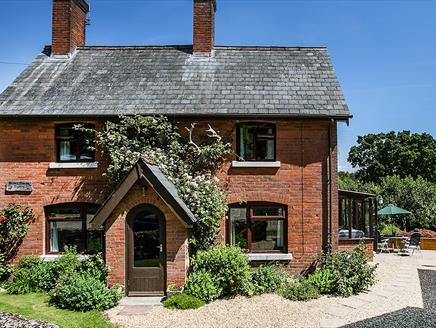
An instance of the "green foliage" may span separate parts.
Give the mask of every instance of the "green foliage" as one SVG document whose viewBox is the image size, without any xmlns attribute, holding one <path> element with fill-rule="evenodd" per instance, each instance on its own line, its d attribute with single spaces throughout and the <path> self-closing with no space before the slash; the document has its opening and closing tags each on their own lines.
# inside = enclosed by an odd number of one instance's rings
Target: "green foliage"
<svg viewBox="0 0 436 328">
<path fill-rule="evenodd" d="M 416 178 L 408 177 L 402 178 L 398 176 L 390 176 L 382 177 L 377 184 L 371 182 L 367 183 L 357 179 L 356 175 L 342 172 L 339 175 L 339 187 L 342 189 L 374 193 L 381 196 L 383 200 L 383 204 L 379 205 L 379 208 L 392 204 L 408 210 L 411 214 L 400 216 L 380 216 L 379 219 L 382 228 L 387 225 L 393 225 L 409 230 L 416 228 L 432 229 L 436 231 L 436 183 L 429 182 L 421 177 Z"/>
<path fill-rule="evenodd" d="M 420 177 L 415 179 L 408 177 L 402 179 L 398 176 L 390 176 L 382 179 L 380 185 L 382 198 L 383 196 L 384 205 L 393 204 L 402 208 L 406 209 L 412 213 L 404 216 L 380 217 L 381 220 L 384 220 L 402 227 L 404 229 L 410 230 L 413 228 L 423 228 L 436 229 L 436 184 L 427 181 Z"/>
<path fill-rule="evenodd" d="M 4 280 L 4 278 L 8 276 L 13 270 L 13 266 L 10 264 L 6 263 L 5 256 L 4 254 L 0 253 L 0 281 Z"/>
<path fill-rule="evenodd" d="M 163 304 L 165 308 L 174 309 L 186 310 L 187 309 L 196 309 L 201 307 L 205 305 L 204 301 L 191 295 L 185 294 L 187 293 L 181 293 L 183 294 L 174 295 L 168 298 L 163 301 Z"/>
<path fill-rule="evenodd" d="M 105 310 L 110 308 L 116 306 L 121 299 L 123 294 L 119 286 L 114 286 L 113 288 L 109 288 L 97 277 L 92 276 L 90 273 L 79 273 L 81 274 L 65 275 L 57 281 L 55 288 L 49 292 L 49 304 L 54 305 L 58 308 L 84 312 L 94 310 Z"/>
<path fill-rule="evenodd" d="M 251 273 L 251 281 L 253 285 L 254 291 L 253 289 L 254 294 L 259 294 L 276 292 L 281 286 L 281 285 L 288 274 L 282 270 L 278 266 L 272 265 L 262 265 L 255 270 L 255 271 Z"/>
<path fill-rule="evenodd" d="M 400 231 L 400 229 L 397 225 L 393 224 L 388 224 L 382 221 L 380 221 L 379 226 L 379 231 L 381 236 L 392 236 L 398 234 L 396 233 Z M 381 220 L 381 218 L 378 219 Z"/>
<path fill-rule="evenodd" d="M 217 299 L 223 295 L 223 289 L 213 276 L 208 272 L 202 270 L 193 272 L 189 275 L 187 283 L 185 287 L 186 293 L 204 301 L 208 303 L 216 299 Z"/>
<path fill-rule="evenodd" d="M 212 176 L 230 152 L 231 148 L 230 144 L 222 142 L 220 137 L 216 133 L 210 132 L 208 140 L 199 144 L 192 141 L 192 134 L 195 124 L 191 127 L 190 132 L 191 137 L 189 141 L 181 136 L 176 126 L 164 116 L 121 116 L 119 122 L 107 122 L 103 130 L 97 133 L 97 142 L 102 152 L 110 160 L 107 173 L 113 185 L 117 185 L 134 164 L 141 158 L 158 165 L 161 170 L 175 185 L 180 196 L 198 219 L 193 228 L 193 234 L 190 240 L 190 244 L 193 254 L 198 250 L 205 250 L 212 246 L 215 239 L 220 220 L 227 209 L 225 195 L 219 187 L 217 179 Z"/>
<path fill-rule="evenodd" d="M 282 288 L 281 295 L 287 299 L 293 301 L 306 301 L 319 298 L 319 292 L 316 286 L 315 286 L 310 282 L 303 278 L 301 278 L 289 283 L 288 283 Z"/>
<path fill-rule="evenodd" d="M 21 206 L 19 205 L 11 204 L 4 207 L 0 212 L 0 254 L 3 254 L 3 258 L 0 262 L 0 267 L 4 266 L 7 268 L 6 264 L 15 256 L 19 246 L 21 245 L 22 241 L 26 234 L 30 223 L 31 223 L 34 218 L 32 210 L 26 207 Z"/>
<path fill-rule="evenodd" d="M 352 147 L 349 153 L 348 161 L 355 167 L 359 168 L 357 174 L 360 179 L 367 182 L 371 181 L 376 182 L 380 181 L 383 177 L 396 175 L 402 178 L 409 176 L 416 178 L 420 176 L 425 179 L 436 184 L 436 171 L 435 167 L 436 149 L 436 141 L 430 134 L 424 133 L 422 134 L 410 133 L 410 131 L 392 132 L 387 133 L 371 134 L 363 136 L 359 136 L 357 141 L 358 145 Z"/>
<path fill-rule="evenodd" d="M 220 246 L 215 246 L 206 251 L 199 251 L 192 259 L 192 265 L 194 272 L 199 271 L 203 271 L 211 274 L 218 285 L 222 290 L 224 295 L 235 295 L 239 293 L 244 293 L 246 287 L 250 281 L 250 271 L 248 259 L 242 252 L 240 248 L 236 247 L 219 245 Z"/>
<path fill-rule="evenodd" d="M 308 277 L 308 281 L 318 288 L 321 294 L 331 294 L 335 292 L 336 290 L 336 277 L 334 273 L 330 269 L 326 268 L 327 269 L 322 269 L 317 271 Z"/>
<path fill-rule="evenodd" d="M 102 282 L 106 282 L 106 278 L 108 273 L 108 269 L 100 255 L 91 257 L 82 262 L 78 258 L 76 249 L 67 247 L 64 254 L 57 260 L 45 262 L 36 256 L 23 256 L 19 262 L 17 268 L 14 272 L 14 280 L 7 284 L 7 290 L 9 294 L 23 294 L 33 292 L 47 292 L 53 289 L 56 283 L 60 277 L 67 276 L 71 276 L 77 274 L 87 273 L 91 275 Z"/>
<path fill-rule="evenodd" d="M 328 253 L 323 256 L 321 270 L 329 270 L 332 274 L 334 278 L 336 289 L 332 291 L 343 296 L 349 296 L 353 294 L 357 294 L 363 291 L 375 283 L 375 276 L 376 266 L 369 265 L 365 246 L 362 242 L 357 248 L 352 251 L 346 251 L 332 252 Z M 329 279 L 333 279 L 331 276 Z"/>
</svg>

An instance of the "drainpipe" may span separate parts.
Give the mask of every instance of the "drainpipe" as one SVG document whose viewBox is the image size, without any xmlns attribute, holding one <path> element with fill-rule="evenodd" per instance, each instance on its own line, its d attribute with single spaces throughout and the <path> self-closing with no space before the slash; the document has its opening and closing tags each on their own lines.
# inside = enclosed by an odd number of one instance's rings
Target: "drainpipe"
<svg viewBox="0 0 436 328">
<path fill-rule="evenodd" d="M 328 251 L 332 250 L 333 241 L 332 238 L 332 228 L 333 230 L 332 224 L 333 220 L 332 216 L 333 206 L 332 202 L 333 198 L 332 174 L 332 125 L 334 122 L 333 118 L 329 124 L 328 135 L 328 146 L 329 150 L 328 171 L 328 180 L 329 198 L 328 196 L 329 202 L 329 218 L 328 231 L 329 229 L 328 236 Z"/>
</svg>

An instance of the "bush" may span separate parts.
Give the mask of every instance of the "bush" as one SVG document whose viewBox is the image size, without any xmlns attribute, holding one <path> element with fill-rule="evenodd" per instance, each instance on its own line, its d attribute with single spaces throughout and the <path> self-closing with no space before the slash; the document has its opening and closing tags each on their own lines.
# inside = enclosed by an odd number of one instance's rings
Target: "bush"
<svg viewBox="0 0 436 328">
<path fill-rule="evenodd" d="M 0 281 L 4 280 L 13 270 L 13 266 L 10 264 L 6 263 L 5 257 L 4 254 L 0 253 Z"/>
<path fill-rule="evenodd" d="M 187 293 L 183 293 L 181 294 L 175 295 L 170 297 L 163 301 L 163 304 L 165 308 L 174 309 L 179 309 L 183 310 L 190 309 L 195 309 L 199 308 L 204 305 L 206 305 L 204 301 L 198 298 L 191 295 L 185 294 Z"/>
<path fill-rule="evenodd" d="M 375 274 L 376 266 L 371 266 L 368 262 L 365 245 L 362 242 L 357 248 L 352 251 L 342 251 L 329 253 L 323 256 L 322 270 L 329 270 L 333 273 L 335 282 L 336 290 L 334 291 L 343 296 L 348 296 L 359 293 L 375 283 Z"/>
<path fill-rule="evenodd" d="M 223 290 L 217 281 L 213 277 L 211 274 L 205 271 L 201 270 L 202 271 L 197 271 L 190 274 L 185 288 L 186 293 L 202 300 L 208 303 L 222 296 Z"/>
<path fill-rule="evenodd" d="M 322 294 L 331 294 L 335 292 L 336 290 L 336 279 L 335 275 L 330 269 L 326 268 L 315 272 L 315 273 L 309 276 L 308 281 L 315 285 Z"/>
<path fill-rule="evenodd" d="M 123 294 L 119 286 L 115 286 L 112 288 L 108 288 L 102 281 L 88 273 L 79 274 L 64 276 L 58 281 L 54 289 L 49 294 L 49 303 L 56 306 L 58 308 L 84 312 L 94 310 L 105 310 L 110 308 L 116 306 L 121 299 Z"/>
<path fill-rule="evenodd" d="M 39 265 L 43 262 L 41 258 L 39 256 L 33 255 L 31 256 L 22 256 L 18 262 L 17 268 L 20 269 L 30 269 L 34 266 Z"/>
<path fill-rule="evenodd" d="M 222 290 L 222 295 L 233 295 L 241 293 L 245 293 L 246 287 L 250 281 L 250 271 L 248 259 L 242 252 L 240 248 L 231 246 L 215 246 L 206 251 L 199 251 L 192 259 L 192 263 L 193 271 L 203 271 L 208 273 L 213 276 L 215 281 Z"/>
<path fill-rule="evenodd" d="M 80 271 L 88 273 L 103 282 L 106 282 L 109 271 L 109 269 L 100 253 L 89 257 L 81 263 Z"/>
<path fill-rule="evenodd" d="M 4 207 L 0 212 L 0 253 L 4 255 L 3 263 L 6 263 L 12 260 L 16 253 L 26 234 L 30 224 L 34 218 L 32 210 L 28 208 L 13 204 L 11 204 Z"/>
<path fill-rule="evenodd" d="M 284 286 L 280 294 L 287 299 L 293 301 L 306 301 L 319 298 L 319 292 L 316 286 L 315 286 L 307 280 L 303 278 L 301 278 L 289 283 Z"/>
<path fill-rule="evenodd" d="M 65 275 L 72 275 L 82 273 L 88 273 L 104 283 L 106 280 L 108 269 L 100 255 L 93 256 L 82 262 L 78 258 L 77 253 L 75 249 L 66 247 L 65 254 L 55 261 L 44 262 L 38 256 L 23 256 L 18 263 L 17 270 L 14 271 L 14 280 L 8 284 L 7 289 L 8 293 L 13 294 L 22 294 L 32 292 L 47 292 L 53 289 L 58 279 Z"/>
<path fill-rule="evenodd" d="M 280 287 L 284 279 L 288 274 L 280 269 L 276 266 L 266 266 L 262 265 L 254 271 L 251 275 L 251 281 L 253 285 L 254 290 L 254 294 L 259 294 L 276 292 Z"/>
</svg>

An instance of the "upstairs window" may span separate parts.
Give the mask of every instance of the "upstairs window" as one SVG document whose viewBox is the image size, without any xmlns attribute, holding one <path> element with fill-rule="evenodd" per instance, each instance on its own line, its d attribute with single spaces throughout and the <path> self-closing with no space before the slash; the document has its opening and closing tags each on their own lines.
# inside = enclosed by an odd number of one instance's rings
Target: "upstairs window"
<svg viewBox="0 0 436 328">
<path fill-rule="evenodd" d="M 259 252 L 286 252 L 285 244 L 286 238 L 286 210 L 285 206 L 279 205 L 248 205 L 246 206 L 231 206 L 229 213 L 229 240 L 230 244 L 250 251 L 254 253 Z"/>
<path fill-rule="evenodd" d="M 95 151 L 89 148 L 90 146 L 94 146 L 95 136 L 93 132 L 74 129 L 74 124 L 64 124 L 56 126 L 57 159 L 57 162 L 95 162 Z M 94 125 L 86 124 L 85 123 L 84 128 L 94 129 Z"/>
<path fill-rule="evenodd" d="M 276 136 L 276 130 L 275 125 L 271 124 L 255 123 L 246 123 L 238 125 L 238 154 L 241 159 L 245 161 L 275 161 L 276 156 L 275 152 Z"/>
<path fill-rule="evenodd" d="M 66 246 L 74 246 L 80 252 L 88 254 L 95 254 L 103 251 L 104 239 L 104 228 L 95 229 L 91 227 L 90 222 L 100 206 L 84 204 L 68 204 L 54 205 L 46 208 L 47 224 L 47 249 L 47 253 L 60 253 L 64 252 Z"/>
</svg>

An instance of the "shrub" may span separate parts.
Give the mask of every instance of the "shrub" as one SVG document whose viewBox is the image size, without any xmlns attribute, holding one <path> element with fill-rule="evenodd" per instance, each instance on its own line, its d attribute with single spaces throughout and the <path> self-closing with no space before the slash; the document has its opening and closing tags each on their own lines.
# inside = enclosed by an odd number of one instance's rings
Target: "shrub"
<svg viewBox="0 0 436 328">
<path fill-rule="evenodd" d="M 22 256 L 18 262 L 17 268 L 20 269 L 29 269 L 36 265 L 38 265 L 42 263 L 43 262 L 41 258 L 38 256 L 33 255 L 31 256 Z"/>
<path fill-rule="evenodd" d="M 108 288 L 102 281 L 88 273 L 79 274 L 64 276 L 58 281 L 54 289 L 49 294 L 49 303 L 59 308 L 84 312 L 94 310 L 105 310 L 117 305 L 122 297 L 122 292 L 118 286 L 114 286 L 113 288 Z"/>
<path fill-rule="evenodd" d="M 251 275 L 251 280 L 253 284 L 254 289 L 254 293 L 257 294 L 276 292 L 279 288 L 283 280 L 288 274 L 280 269 L 276 266 L 266 266 L 262 265 L 254 271 Z"/>
<path fill-rule="evenodd" d="M 250 278 L 250 272 L 248 259 L 242 252 L 240 248 L 232 246 L 221 246 L 215 246 L 206 251 L 199 251 L 192 259 L 192 266 L 194 271 L 203 271 L 207 272 L 213 276 L 218 285 L 222 290 L 224 295 L 234 295 L 240 293 L 244 293 L 245 286 L 249 284 Z"/>
<path fill-rule="evenodd" d="M 34 217 L 31 209 L 13 204 L 11 204 L 4 207 L 0 212 L 0 253 L 4 255 L 3 263 L 9 262 L 16 254 L 17 250 L 26 234 L 30 223 L 31 223 Z"/>
<path fill-rule="evenodd" d="M 286 284 L 281 291 L 281 295 L 286 298 L 292 301 L 306 301 L 319 298 L 319 293 L 318 289 L 314 285 L 304 278 L 301 278 Z"/>
<path fill-rule="evenodd" d="M 335 292 L 336 290 L 336 279 L 335 275 L 330 269 L 326 268 L 318 271 L 309 276 L 308 280 L 314 285 L 315 285 L 322 294 L 331 294 Z"/>
<path fill-rule="evenodd" d="M 206 304 L 205 303 L 204 301 L 191 295 L 185 294 L 187 293 L 183 293 L 181 294 L 175 295 L 170 297 L 163 301 L 163 304 L 165 308 L 174 309 L 179 309 L 183 310 L 190 309 L 196 309 Z"/>
<path fill-rule="evenodd" d="M 13 266 L 10 264 L 6 263 L 5 257 L 4 254 L 0 253 L 0 281 L 1 281 L 11 273 L 12 273 L 13 269 Z"/>
<path fill-rule="evenodd" d="M 80 273 L 88 273 L 104 283 L 106 280 L 108 269 L 100 255 L 93 256 L 82 262 L 78 258 L 77 253 L 75 249 L 66 247 L 65 254 L 55 261 L 44 262 L 38 256 L 23 256 L 18 263 L 17 270 L 14 271 L 14 281 L 8 284 L 7 291 L 12 294 L 20 294 L 32 292 L 47 292 L 53 289 L 58 279 L 65 275 L 72 275 Z"/>
<path fill-rule="evenodd" d="M 335 281 L 336 288 L 335 292 L 343 296 L 348 296 L 359 293 L 375 283 L 375 274 L 376 266 L 371 266 L 368 262 L 365 245 L 362 242 L 357 248 L 352 251 L 344 251 L 328 253 L 323 258 L 322 269 L 324 270 L 328 269 L 333 273 Z"/>
<path fill-rule="evenodd" d="M 201 270 L 202 271 L 197 271 L 190 274 L 185 288 L 186 293 L 202 300 L 208 303 L 214 300 L 219 298 L 223 294 L 223 290 L 217 281 L 213 277 L 211 274 L 205 271 Z"/>
<path fill-rule="evenodd" d="M 103 258 L 101 254 L 97 254 L 89 257 L 81 263 L 80 271 L 88 273 L 93 276 L 97 278 L 102 282 L 106 282 L 109 271 L 108 267 L 105 263 Z"/>
</svg>

